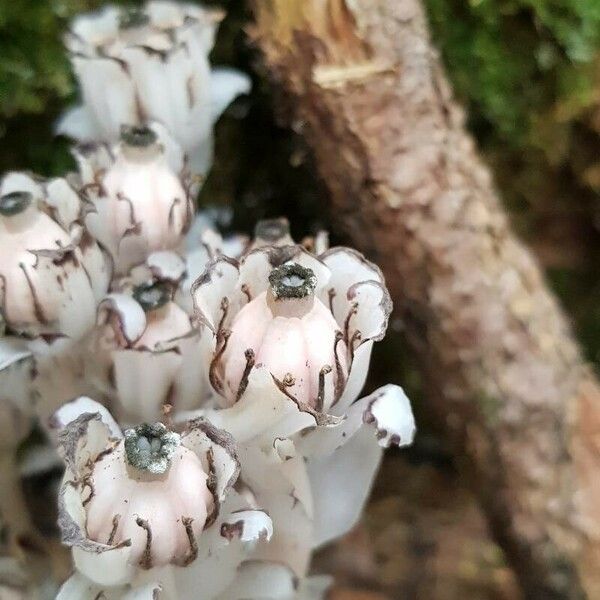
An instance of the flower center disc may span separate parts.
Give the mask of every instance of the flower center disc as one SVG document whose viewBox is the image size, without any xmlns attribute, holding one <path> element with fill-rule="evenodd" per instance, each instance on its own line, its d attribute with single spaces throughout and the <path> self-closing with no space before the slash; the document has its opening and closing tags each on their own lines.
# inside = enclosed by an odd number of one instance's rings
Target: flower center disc
<svg viewBox="0 0 600 600">
<path fill-rule="evenodd" d="M 31 193 L 23 191 L 16 191 L 4 195 L 0 197 L 0 214 L 9 217 L 19 214 L 26 210 L 28 206 L 32 203 L 33 197 Z"/>
<path fill-rule="evenodd" d="M 136 468 L 154 474 L 163 474 L 168 470 L 172 456 L 180 443 L 180 437 L 177 433 L 169 431 L 164 424 L 160 423 L 144 424 L 125 431 L 125 452 L 128 464 Z"/>
<path fill-rule="evenodd" d="M 131 7 L 123 10 L 120 15 L 119 20 L 119 27 L 122 29 L 129 29 L 146 26 L 150 23 L 150 17 L 143 9 L 136 7 Z"/>
<path fill-rule="evenodd" d="M 146 148 L 156 143 L 158 138 L 155 132 L 147 126 L 124 126 L 121 131 L 121 141 L 129 146 L 139 148 Z"/>
<path fill-rule="evenodd" d="M 276 299 L 298 299 L 305 298 L 313 294 L 316 287 L 316 277 L 311 269 L 300 265 L 296 263 L 287 263 L 271 271 L 269 278 L 269 282 L 274 295 Z"/>
<path fill-rule="evenodd" d="M 164 306 L 171 301 L 171 291 L 169 286 L 163 283 L 153 282 L 154 283 L 141 284 L 134 289 L 133 296 L 135 299 L 141 306 L 145 312 L 156 310 Z"/>
</svg>

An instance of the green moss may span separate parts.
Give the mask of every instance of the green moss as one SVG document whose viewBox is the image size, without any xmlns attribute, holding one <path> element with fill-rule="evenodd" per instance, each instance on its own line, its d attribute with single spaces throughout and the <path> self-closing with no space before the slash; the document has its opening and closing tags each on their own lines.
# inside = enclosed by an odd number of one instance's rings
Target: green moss
<svg viewBox="0 0 600 600">
<path fill-rule="evenodd" d="M 520 146 L 537 143 L 536 130 L 540 114 L 552 119 L 548 113 L 551 108 L 570 107 L 570 117 L 578 114 L 593 101 L 594 82 L 590 66 L 600 50 L 600 0 L 472 0 L 468 3 L 456 0 L 427 0 L 431 22 L 437 42 L 450 69 L 450 74 L 458 93 L 469 103 L 473 118 L 482 120 L 508 144 Z M 553 115 L 557 121 L 565 118 L 564 110 Z"/>
</svg>

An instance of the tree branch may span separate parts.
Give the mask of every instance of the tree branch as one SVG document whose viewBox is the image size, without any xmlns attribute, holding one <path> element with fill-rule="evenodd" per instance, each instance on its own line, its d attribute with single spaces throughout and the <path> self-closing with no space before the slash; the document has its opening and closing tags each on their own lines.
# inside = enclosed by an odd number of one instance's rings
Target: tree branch
<svg viewBox="0 0 600 600">
<path fill-rule="evenodd" d="M 451 441 L 458 462 L 477 493 L 496 538 L 503 547 L 528 598 L 600 598 L 600 388 L 582 358 L 568 324 L 530 252 L 513 236 L 489 173 L 478 155 L 430 42 L 425 18 L 418 0 L 254 0 L 253 7 L 256 23 L 250 34 L 261 49 L 269 76 L 284 95 L 290 124 L 303 135 L 313 152 L 318 170 L 329 191 L 333 223 L 363 251 L 382 266 L 409 339 L 422 364 L 434 412 Z"/>
</svg>

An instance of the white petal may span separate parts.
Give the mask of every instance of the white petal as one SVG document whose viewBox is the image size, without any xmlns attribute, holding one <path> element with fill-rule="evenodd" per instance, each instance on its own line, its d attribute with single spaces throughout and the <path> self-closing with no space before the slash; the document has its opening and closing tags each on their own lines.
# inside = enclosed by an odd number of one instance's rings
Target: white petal
<svg viewBox="0 0 600 600">
<path fill-rule="evenodd" d="M 296 594 L 296 576 L 293 571 L 283 564 L 279 564 L 275 562 L 249 561 L 241 566 L 234 582 L 220 598 L 220 600 L 246 600 L 250 598 L 254 600 L 295 600 Z"/>
<path fill-rule="evenodd" d="M 151 582 L 144 585 L 136 586 L 123 594 L 122 600 L 158 600 L 161 596 L 162 587 L 160 583 L 156 582 Z"/>
<path fill-rule="evenodd" d="M 225 310 L 231 319 L 231 313 L 235 311 L 235 296 L 234 292 L 238 279 L 239 272 L 237 262 L 224 256 L 220 256 L 209 264 L 203 274 L 192 285 L 191 292 L 194 304 L 194 313 L 199 322 L 207 325 L 215 333 Z M 224 308 L 224 302 L 228 304 Z"/>
<path fill-rule="evenodd" d="M 146 263 L 152 273 L 156 278 L 164 281 L 168 281 L 176 283 L 182 279 L 186 269 L 185 261 L 177 254 L 171 251 L 158 251 L 150 254 L 147 259 Z"/>
<path fill-rule="evenodd" d="M 95 118 L 89 109 L 87 105 L 80 105 L 65 111 L 56 124 L 55 131 L 57 135 L 63 135 L 72 139 L 83 141 L 94 141 L 101 138 L 100 128 Z"/>
<path fill-rule="evenodd" d="M 118 420 L 133 424 L 140 421 L 153 422 L 162 419 L 162 407 L 173 400 L 170 395 L 175 380 L 182 364 L 181 356 L 176 351 L 154 352 L 133 349 L 113 350 L 114 375 Z"/>
<path fill-rule="evenodd" d="M 105 424 L 109 431 L 111 436 L 115 438 L 122 438 L 122 431 L 110 413 L 104 406 L 88 397 L 81 397 L 65 404 L 53 414 L 51 421 L 51 428 L 58 432 L 62 431 L 67 425 L 79 417 L 84 414 L 98 414 L 101 421 Z"/>
<path fill-rule="evenodd" d="M 141 306 L 132 297 L 125 294 L 109 294 L 100 304 L 98 308 L 99 319 L 103 322 L 111 315 L 115 315 L 117 317 L 121 333 L 129 344 L 134 344 L 143 334 L 146 327 L 146 316 Z"/>
<path fill-rule="evenodd" d="M 179 599 L 196 598 L 198 594 L 198 586 L 200 581 L 202 588 L 202 600 L 211 600 L 218 597 L 231 583 L 236 575 L 238 567 L 248 556 L 249 545 L 234 541 L 230 543 L 221 535 L 221 527 L 225 518 L 234 511 L 239 510 L 247 505 L 241 496 L 232 490 L 225 502 L 221 507 L 221 512 L 214 523 L 202 533 L 198 540 L 198 558 L 188 566 L 174 571 L 175 585 Z"/>
<path fill-rule="evenodd" d="M 100 453 L 104 451 L 115 437 L 107 424 L 102 421 L 102 415 L 98 412 L 93 413 L 83 413 L 73 420 L 67 423 L 59 433 L 59 442 L 58 451 L 62 456 L 66 466 L 66 477 L 78 478 L 86 467 L 89 460 L 94 461 Z M 71 495 L 74 491 L 67 485 L 63 486 L 66 514 L 65 519 L 69 516 L 77 520 L 77 515 L 71 514 L 70 507 L 75 506 L 65 501 L 72 500 Z M 80 502 L 78 493 L 76 499 Z"/>
<path fill-rule="evenodd" d="M 152 582 L 144 584 L 132 586 L 107 587 L 94 583 L 80 573 L 75 573 L 63 584 L 55 600 L 158 600 L 161 596 L 162 586 L 157 582 Z"/>
<path fill-rule="evenodd" d="M 271 447 L 276 438 L 284 438 L 318 422 L 331 423 L 336 420 L 307 410 L 301 410 L 296 403 L 277 388 L 270 373 L 265 368 L 255 368 L 251 371 L 246 390 L 238 402 L 226 409 L 206 409 L 197 411 L 197 414 L 204 416 L 217 426 L 231 433 L 238 443 L 244 443 L 252 440 L 256 443 Z M 182 415 L 182 418 L 193 416 L 194 412 L 187 415 Z"/>
<path fill-rule="evenodd" d="M 307 465 L 314 499 L 314 533 L 312 542 L 314 547 L 318 547 L 345 534 L 358 522 L 368 496 L 382 456 L 382 450 L 371 431 L 362 427 L 347 443 L 332 454 L 310 460 Z"/>
<path fill-rule="evenodd" d="M 114 6 L 105 6 L 101 10 L 76 17 L 72 22 L 70 28 L 70 33 L 65 40 L 67 46 L 70 51 L 81 51 L 82 48 L 91 49 L 91 46 L 99 45 L 109 39 L 113 38 L 118 34 L 119 22 L 119 9 Z"/>
<path fill-rule="evenodd" d="M 86 104 L 101 128 L 101 138 L 91 141 L 113 141 L 119 138 L 121 127 L 125 125 L 137 124 L 139 120 L 138 109 L 136 103 L 136 91 L 132 81 L 121 62 L 108 58 L 87 58 L 73 57 L 73 65 L 81 86 L 84 99 Z"/>
<path fill-rule="evenodd" d="M 112 261 L 109 256 L 93 239 L 87 230 L 84 230 L 78 245 L 81 252 L 81 256 L 83 267 L 90 277 L 89 277 L 95 299 L 99 302 L 104 296 L 108 290 L 112 275 Z"/>
<path fill-rule="evenodd" d="M 381 448 L 393 445 L 404 446 L 412 443 L 415 432 L 415 424 L 410 404 L 402 389 L 394 385 L 387 385 L 352 405 L 342 423 L 328 428 L 315 428 L 296 437 L 297 450 L 309 458 L 307 465 L 315 504 L 314 545 L 318 546 L 338 537 L 350 530 L 359 519 L 381 457 Z"/>
<path fill-rule="evenodd" d="M 273 524 L 271 518 L 261 510 L 242 510 L 231 513 L 223 522 L 221 529 L 221 535 L 230 541 L 235 538 L 243 542 L 269 541 L 273 535 Z"/>
<path fill-rule="evenodd" d="M 348 379 L 344 388 L 342 395 L 338 401 L 331 409 L 332 414 L 340 416 L 344 414 L 352 403 L 357 399 L 363 388 L 367 378 L 370 362 L 371 353 L 373 348 L 373 340 L 368 340 L 360 345 L 355 351 Z"/>
<path fill-rule="evenodd" d="M 349 408 L 345 417 L 339 424 L 328 427 L 319 427 L 303 432 L 295 438 L 296 449 L 305 457 L 315 457 L 329 455 L 349 441 L 361 428 L 370 429 L 369 424 L 375 428 L 375 433 L 371 432 L 372 436 L 378 440 L 380 446 L 387 447 L 394 445 L 402 447 L 412 443 L 416 430 L 414 418 L 408 398 L 399 386 L 390 384 L 380 388 L 368 396 L 356 402 Z"/>
<path fill-rule="evenodd" d="M 127 64 L 127 68 L 135 84 L 136 92 L 146 118 L 159 121 L 170 131 L 179 138 L 179 129 L 174 109 L 171 103 L 172 98 L 171 89 L 172 82 L 168 78 L 166 66 L 171 60 L 170 56 L 159 53 L 151 52 L 150 47 L 126 47 L 121 53 L 121 57 Z"/>
<path fill-rule="evenodd" d="M 96 583 L 102 586 L 110 586 L 121 585 L 131 580 L 135 570 L 133 566 L 128 563 L 129 548 L 125 547 L 110 549 L 104 552 L 87 551 L 79 547 L 75 546 L 72 550 L 73 558 L 76 568 L 86 576 Z"/>
<path fill-rule="evenodd" d="M 173 172 L 179 174 L 184 170 L 186 157 L 180 145 L 165 126 L 159 122 L 152 122 L 148 125 L 157 135 L 159 141 L 163 148 L 166 161 Z"/>
<path fill-rule="evenodd" d="M 248 75 L 234 69 L 221 67 L 211 69 L 211 114 L 213 123 L 217 120 L 230 103 L 238 96 L 244 94 L 249 94 L 251 87 L 251 81 Z"/>
<path fill-rule="evenodd" d="M 67 464 L 69 468 L 59 495 L 59 523 L 63 543 L 71 547 L 74 564 L 79 571 L 93 582 L 103 586 L 110 586 L 121 585 L 130 581 L 135 569 L 129 562 L 130 547 L 123 544 L 115 546 L 110 546 L 93 541 L 86 537 L 85 524 L 86 516 L 79 489 L 73 482 L 68 480 L 67 475 L 74 472 L 72 468 L 73 463 L 81 463 L 81 457 L 77 456 Z M 83 424 L 94 423 L 88 419 L 87 423 L 83 419 L 77 424 L 76 428 Z M 94 460 L 96 455 L 92 453 L 87 455 L 86 460 Z M 85 455 L 87 452 L 78 452 Z"/>
<path fill-rule="evenodd" d="M 46 186 L 46 204 L 51 208 L 54 219 L 67 231 L 70 231 L 73 223 L 79 219 L 81 215 L 81 201 L 78 195 L 65 179 L 61 178 L 56 178 L 49 181 Z"/>
<path fill-rule="evenodd" d="M 366 281 L 355 284 L 349 288 L 347 297 L 350 304 L 357 304 L 357 314 L 351 318 L 350 335 L 354 331 L 360 331 L 362 343 L 371 339 L 377 341 L 383 339 L 387 328 L 388 320 L 392 310 L 392 303 L 387 289 L 380 283 L 373 281 Z"/>
<path fill-rule="evenodd" d="M 182 443 L 197 454 L 201 459 L 205 467 L 210 468 L 216 479 L 214 494 L 217 504 L 223 501 L 228 494 L 238 478 L 240 469 L 234 439 L 229 433 L 218 428 L 204 419 L 196 419 L 189 422 L 182 436 Z M 211 457 L 210 465 L 206 460 L 209 453 Z"/>
<path fill-rule="evenodd" d="M 320 254 L 321 260 L 329 267 L 332 272 L 331 283 L 336 289 L 347 291 L 353 284 L 363 281 L 374 280 L 380 283 L 384 283 L 383 275 L 379 267 L 369 261 L 360 253 L 352 248 L 342 247 L 334 247 Z"/>
<path fill-rule="evenodd" d="M 92 582 L 81 574 L 76 572 L 63 584 L 58 593 L 55 600 L 92 600 L 103 597 L 103 592 L 102 588 Z"/>
<path fill-rule="evenodd" d="M 311 555 L 312 528 L 313 524 L 312 503 L 308 489 L 304 462 L 302 458 L 292 459 L 282 462 L 272 448 L 266 451 L 254 446 L 239 448 L 239 454 L 243 476 L 243 481 L 252 495 L 256 504 L 269 515 L 273 523 L 273 537 L 269 543 L 260 542 L 254 550 L 252 556 L 257 559 L 271 561 L 283 561 L 300 577 L 306 573 Z"/>
<path fill-rule="evenodd" d="M 176 411 L 188 411 L 200 408 L 211 394 L 212 388 L 209 381 L 207 370 L 201 365 L 209 365 L 212 354 L 213 345 L 205 343 L 210 333 L 206 329 L 199 338 L 195 337 L 183 339 L 178 343 L 181 354 L 181 366 L 176 379 L 173 397 L 173 404 Z"/>
<path fill-rule="evenodd" d="M 379 444 L 385 448 L 395 445 L 402 447 L 412 444 L 416 431 L 416 426 L 409 399 L 400 386 L 390 384 L 379 389 L 360 402 L 366 402 L 368 407 L 364 413 L 363 418 L 364 422 L 372 425 L 376 428 Z"/>
</svg>

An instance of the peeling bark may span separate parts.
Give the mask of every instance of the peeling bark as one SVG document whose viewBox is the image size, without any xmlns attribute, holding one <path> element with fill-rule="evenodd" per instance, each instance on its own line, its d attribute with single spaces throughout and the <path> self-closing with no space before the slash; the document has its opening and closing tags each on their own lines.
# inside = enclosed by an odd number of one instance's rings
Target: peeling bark
<svg viewBox="0 0 600 600">
<path fill-rule="evenodd" d="M 431 393 L 431 409 L 444 427 L 463 472 L 469 477 L 494 533 L 515 570 L 527 598 L 600 598 L 600 389 L 576 345 L 568 323 L 532 255 L 512 233 L 489 172 L 478 155 L 429 39 L 425 16 L 418 0 L 253 0 L 256 23 L 249 34 L 262 50 L 266 71 L 282 93 L 289 124 L 303 136 L 313 151 L 317 168 L 329 191 L 333 224 L 382 267 L 412 346 L 419 358 Z"/>
</svg>

